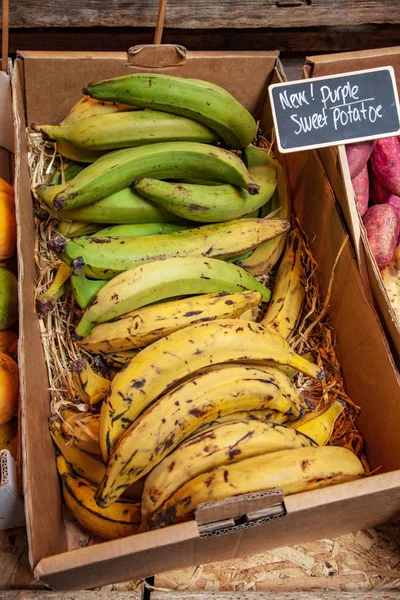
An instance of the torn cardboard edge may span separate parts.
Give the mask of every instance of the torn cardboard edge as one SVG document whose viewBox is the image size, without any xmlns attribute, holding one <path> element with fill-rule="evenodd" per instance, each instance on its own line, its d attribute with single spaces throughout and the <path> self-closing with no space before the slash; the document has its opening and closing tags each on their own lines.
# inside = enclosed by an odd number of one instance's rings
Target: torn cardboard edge
<svg viewBox="0 0 400 600">
<path fill-rule="evenodd" d="M 0 113 L 0 146 L 11 153 L 14 151 L 14 130 L 12 116 L 11 84 L 10 77 L 7 73 L 0 70 L 0 104 L 1 108 Z"/>
<path fill-rule="evenodd" d="M 188 52 L 185 46 L 168 44 L 160 44 L 158 45 L 137 45 L 128 49 L 128 65 L 146 68 L 162 68 L 176 66 L 185 62 Z"/>
<path fill-rule="evenodd" d="M 209 537 L 223 535 L 265 523 L 272 519 L 283 518 L 286 513 L 282 490 L 266 490 L 261 492 L 249 493 L 226 498 L 217 501 L 199 504 L 195 511 L 195 518 L 198 526 L 200 537 Z"/>
<path fill-rule="evenodd" d="M 22 498 L 19 494 L 18 487 L 18 476 L 16 463 L 8 450 L 2 450 L 0 453 L 0 531 L 15 527 L 19 527 L 25 525 L 24 503 Z"/>
</svg>

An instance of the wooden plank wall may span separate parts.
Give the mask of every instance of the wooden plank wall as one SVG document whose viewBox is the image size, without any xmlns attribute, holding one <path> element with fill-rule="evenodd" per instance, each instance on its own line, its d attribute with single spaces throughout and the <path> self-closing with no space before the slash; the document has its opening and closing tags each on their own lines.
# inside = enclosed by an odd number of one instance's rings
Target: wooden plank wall
<svg viewBox="0 0 400 600">
<path fill-rule="evenodd" d="M 216 3 L 212 0 L 168 0 L 163 43 L 179 43 L 192 50 L 266 50 L 279 49 L 284 56 L 301 56 L 328 52 L 347 51 L 394 46 L 400 44 L 400 0 L 245 0 L 220 0 Z M 17 50 L 48 50 L 119 51 L 128 49 L 131 45 L 152 43 L 158 7 L 158 0 L 70 0 L 67 9 L 65 3 L 48 0 L 10 0 L 10 54 L 14 56 Z"/>
<path fill-rule="evenodd" d="M 369 25 L 351 28 L 345 27 L 321 27 L 290 29 L 283 28 L 273 29 L 203 29 L 197 30 L 164 28 L 163 43 L 170 44 L 180 44 L 191 50 L 279 50 L 287 56 L 340 52 L 396 46 L 400 44 L 400 25 L 380 26 Z M 10 53 L 15 54 L 17 50 L 43 50 L 126 51 L 132 45 L 153 43 L 154 28 L 113 27 L 55 28 L 19 28 L 10 30 Z"/>
<path fill-rule="evenodd" d="M 169 0 L 166 12 L 165 26 L 173 28 L 197 29 L 281 27 L 344 26 L 352 26 L 368 24 L 391 24 L 400 23 L 400 2 L 391 0 L 248 0 L 244 2 L 240 0 L 191 0 L 184 2 L 180 0 Z M 50 0 L 18 0 L 18 2 L 10 2 L 10 27 L 69 27 L 118 26 L 151 27 L 155 24 L 159 0 L 109 0 L 105 2 L 101 0 L 70 0 L 67 4 Z"/>
</svg>

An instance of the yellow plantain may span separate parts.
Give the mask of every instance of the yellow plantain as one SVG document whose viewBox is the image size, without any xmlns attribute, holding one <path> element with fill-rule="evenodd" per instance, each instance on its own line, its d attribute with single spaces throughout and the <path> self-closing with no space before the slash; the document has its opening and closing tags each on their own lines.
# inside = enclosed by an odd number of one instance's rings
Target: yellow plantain
<svg viewBox="0 0 400 600">
<path fill-rule="evenodd" d="M 78 390 L 82 392 L 81 397 L 83 402 L 88 403 L 92 406 L 96 404 L 102 400 L 107 392 L 111 384 L 111 381 L 99 375 L 93 370 L 88 361 L 79 360 L 74 363 L 73 370 L 73 379 L 77 386 Z"/>
<path fill-rule="evenodd" d="M 289 419 L 289 415 L 280 412 L 272 409 L 258 409 L 260 410 L 244 411 L 240 411 L 219 417 L 205 427 L 236 421 L 259 420 L 263 422 L 271 422 L 279 424 L 286 423 Z"/>
<path fill-rule="evenodd" d="M 96 495 L 99 506 L 109 506 L 123 491 L 129 485 L 145 475 L 182 441 L 203 425 L 223 415 L 243 410 L 264 409 L 273 409 L 289 415 L 299 415 L 300 406 L 296 391 L 290 381 L 278 370 L 273 368 L 255 369 L 240 365 L 228 368 L 214 369 L 184 383 L 162 397 L 138 418 L 118 442 L 106 468 L 106 473 Z"/>
<path fill-rule="evenodd" d="M 286 234 L 261 243 L 252 253 L 249 257 L 241 260 L 236 263 L 254 275 L 262 275 L 271 271 L 280 258 L 285 246 Z M 266 208 L 261 209 L 261 216 L 264 217 L 280 208 L 273 218 L 284 218 L 290 221 L 292 208 L 290 187 L 284 167 L 280 162 L 276 161 L 277 175 L 277 187 L 274 194 Z"/>
<path fill-rule="evenodd" d="M 63 261 L 71 266 L 73 260 L 82 257 L 85 263 L 85 272 L 87 276 L 97 279 L 110 279 L 120 273 L 148 262 L 176 257 L 187 258 L 185 257 L 226 258 L 235 257 L 244 251 L 251 249 L 264 240 L 281 235 L 289 229 L 290 225 L 288 221 L 281 219 L 238 219 L 234 221 L 206 225 L 186 230 L 146 236 L 139 240 L 134 236 L 83 236 L 71 239 L 56 236 L 47 243 L 49 249 L 60 255 Z"/>
<path fill-rule="evenodd" d="M 222 465 L 227 465 L 250 457 L 292 448 L 315 446 L 314 442 L 305 435 L 293 435 L 294 430 L 282 425 L 252 420 L 250 421 L 230 422 L 212 427 L 188 439 L 182 443 L 150 472 L 145 482 L 142 497 L 142 520 L 147 521 L 150 515 L 156 511 L 170 496 L 186 483 L 201 474 Z"/>
<path fill-rule="evenodd" d="M 65 291 L 64 285 L 69 278 L 71 273 L 71 268 L 64 263 L 60 263 L 53 281 L 47 290 L 36 298 L 36 308 L 39 314 L 43 316 L 54 310 L 54 303 L 56 299 L 62 296 Z"/>
<path fill-rule="evenodd" d="M 319 411 L 308 413 L 302 418 L 290 423 L 289 426 L 306 435 L 315 441 L 318 445 L 322 446 L 328 443 L 331 437 L 336 420 L 343 411 L 344 407 L 340 401 L 336 401 L 332 404 Z"/>
<path fill-rule="evenodd" d="M 96 100 L 87 95 L 85 95 L 73 106 L 65 118 L 61 121 L 60 125 L 67 125 L 75 123 L 83 119 L 91 117 L 100 114 L 110 114 L 128 111 L 137 110 L 134 106 L 126 104 Z"/>
<path fill-rule="evenodd" d="M 77 336 L 86 337 L 94 326 L 100 323 L 111 321 L 140 308 L 163 300 L 174 299 L 178 297 L 220 292 L 241 292 L 246 290 L 256 290 L 260 292 L 264 302 L 269 301 L 270 291 L 254 277 L 235 265 L 216 259 L 200 257 L 193 257 L 183 258 L 175 257 L 169 259 L 154 261 L 124 272 L 107 282 L 102 288 L 98 290 L 94 301 L 88 306 L 76 329 Z M 85 290 L 88 286 L 86 281 L 83 289 Z M 89 298 L 93 299 L 94 293 Z M 104 276 L 108 275 L 105 271 Z"/>
<path fill-rule="evenodd" d="M 196 507 L 200 504 L 238 495 L 272 489 L 280 489 L 287 495 L 354 480 L 364 475 L 364 469 L 358 458 L 349 450 L 339 447 L 325 446 L 327 447 L 302 447 L 244 459 L 233 464 L 221 466 L 201 474 L 184 485 L 167 500 L 159 510 L 155 512 L 148 524 L 150 530 L 176 523 L 191 518 Z"/>
<path fill-rule="evenodd" d="M 247 291 L 229 294 L 223 292 L 212 294 L 206 294 L 147 306 L 127 314 L 123 318 L 95 326 L 87 337 L 78 343 L 87 351 L 100 354 L 117 352 L 144 347 L 165 336 L 194 323 L 224 318 L 235 318 L 250 307 L 257 306 L 261 301 L 261 294 L 257 291 Z"/>
<path fill-rule="evenodd" d="M 297 231 L 293 230 L 287 236 L 285 251 L 278 269 L 270 303 L 266 314 L 262 322 L 264 324 L 275 329 L 285 338 L 289 338 L 296 326 L 302 310 L 305 294 L 306 279 L 304 269 L 302 264 L 303 244 L 302 240 Z"/>
<path fill-rule="evenodd" d="M 140 523 L 140 504 L 121 499 L 108 509 L 100 509 L 94 500 L 95 487 L 84 479 L 73 474 L 71 468 L 61 453 L 57 458 L 57 468 L 62 480 L 63 488 L 63 494 L 66 505 L 80 524 L 91 533 L 105 540 L 111 540 L 136 534 Z"/>
<path fill-rule="evenodd" d="M 62 410 L 60 414 L 63 420 L 62 426 L 62 430 L 65 436 L 73 442 L 80 449 L 93 454 L 100 454 L 99 439 L 99 414 L 84 412 L 76 412 L 68 410 Z"/>
<path fill-rule="evenodd" d="M 173 333 L 152 344 L 140 352 L 125 369 L 116 375 L 112 382 L 109 395 L 103 403 L 101 414 L 100 433 L 100 443 L 103 459 L 107 461 L 113 448 L 120 437 L 150 403 L 182 379 L 203 368 L 214 364 L 236 362 L 260 363 L 266 365 L 290 365 L 313 378 L 324 379 L 325 373 L 320 367 L 309 362 L 295 353 L 280 334 L 260 324 L 229 319 L 215 321 L 195 324 Z"/>
<path fill-rule="evenodd" d="M 49 428 L 51 436 L 55 444 L 66 460 L 77 474 L 95 485 L 99 485 L 105 474 L 105 466 L 101 459 L 82 450 L 75 445 L 68 442 L 62 432 L 61 421 L 59 417 L 55 416 L 49 420 Z M 144 480 L 139 480 L 125 490 L 124 496 L 128 497 L 133 500 L 140 501 L 142 493 Z"/>
</svg>

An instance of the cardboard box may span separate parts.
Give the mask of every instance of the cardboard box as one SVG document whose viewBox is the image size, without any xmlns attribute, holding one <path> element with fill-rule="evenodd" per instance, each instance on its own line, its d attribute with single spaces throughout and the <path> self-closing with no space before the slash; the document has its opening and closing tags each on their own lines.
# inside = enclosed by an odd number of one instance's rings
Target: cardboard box
<svg viewBox="0 0 400 600">
<path fill-rule="evenodd" d="M 16 462 L 13 458 L 8 450 L 2 450 L 0 453 L 0 530 L 6 530 L 10 528 L 22 526 L 25 524 L 25 519 L 23 498 L 19 495 L 18 488 L 18 479 Z"/>
<path fill-rule="evenodd" d="M 16 61 L 13 83 L 14 117 L 17 130 L 17 211 L 20 233 L 18 243 L 20 270 L 20 324 L 24 342 L 20 351 L 25 501 L 31 563 L 36 576 L 52 588 L 67 590 L 93 587 L 172 569 L 232 558 L 276 547 L 339 534 L 380 524 L 398 516 L 400 508 L 400 442 L 396 426 L 400 420 L 399 383 L 380 324 L 366 297 L 350 243 L 346 243 L 336 266 L 329 306 L 329 314 L 336 338 L 336 346 L 348 394 L 362 409 L 359 421 L 372 468 L 380 473 L 369 478 L 283 498 L 279 490 L 243 504 L 239 514 L 271 507 L 253 527 L 236 527 L 234 532 L 224 535 L 201 535 L 196 520 L 131 537 L 86 547 L 72 549 L 63 517 L 62 503 L 52 444 L 47 425 L 50 409 L 47 374 L 40 338 L 37 318 L 33 310 L 33 293 L 36 277 L 34 254 L 34 219 L 26 154 L 26 122 L 55 122 L 62 118 L 88 81 L 130 73 L 153 70 L 170 74 L 210 80 L 232 92 L 257 118 L 265 132 L 271 131 L 272 121 L 267 96 L 267 85 L 278 80 L 281 70 L 277 52 L 190 52 L 167 46 L 132 49 L 127 60 L 124 54 L 76 54 L 23 52 Z M 346 237 L 328 178 L 316 152 L 304 152 L 282 157 L 288 167 L 295 211 L 309 239 L 318 264 L 322 294 L 326 295 L 334 263 Z M 229 516 L 215 508 L 215 519 Z"/>
<path fill-rule="evenodd" d="M 333 185 L 356 252 L 362 278 L 368 292 L 373 300 L 384 327 L 398 368 L 400 369 L 400 321 L 393 309 L 383 284 L 379 269 L 370 249 L 366 232 L 356 206 L 354 193 L 349 170 L 345 147 L 342 145 L 337 148 L 321 149 L 319 153 Z M 392 66 L 395 71 L 397 87 L 400 92 L 400 47 L 317 56 L 307 58 L 304 72 L 306 77 L 317 77 L 377 67 Z"/>
<path fill-rule="evenodd" d="M 5 530 L 10 528 L 24 525 L 25 521 L 23 500 L 20 494 L 19 483 L 18 463 L 11 455 L 7 449 L 0 452 L 0 530 Z M 12 115 L 11 88 L 10 75 L 0 70 L 0 177 L 10 183 L 13 183 L 13 165 L 14 131 Z"/>
</svg>

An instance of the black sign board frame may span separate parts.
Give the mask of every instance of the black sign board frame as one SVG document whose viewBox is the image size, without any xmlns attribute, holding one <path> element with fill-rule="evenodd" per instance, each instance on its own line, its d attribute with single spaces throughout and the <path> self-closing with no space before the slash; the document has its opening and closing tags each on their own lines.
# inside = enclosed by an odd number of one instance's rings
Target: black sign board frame
<svg viewBox="0 0 400 600">
<path fill-rule="evenodd" d="M 270 85 L 269 92 L 278 147 L 281 153 L 286 153 L 351 143 L 391 136 L 400 135 L 400 109 L 394 69 L 390 66 L 381 67 Z"/>
</svg>

